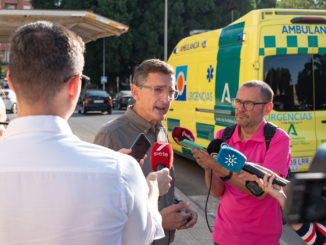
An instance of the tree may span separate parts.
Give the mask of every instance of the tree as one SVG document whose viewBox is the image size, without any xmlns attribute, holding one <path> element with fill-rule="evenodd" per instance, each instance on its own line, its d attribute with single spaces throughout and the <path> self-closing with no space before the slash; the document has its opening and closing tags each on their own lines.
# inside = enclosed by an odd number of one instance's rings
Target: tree
<svg viewBox="0 0 326 245">
<path fill-rule="evenodd" d="M 60 8 L 61 1 L 59 0 L 46 0 L 48 1 L 40 0 L 32 0 L 31 2 L 33 7 L 36 9 L 55 9 Z"/>
<path fill-rule="evenodd" d="M 111 91 L 116 91 L 116 76 L 120 76 L 120 81 L 125 81 L 133 73 L 134 67 L 145 59 L 152 58 L 158 58 L 163 59 L 164 53 L 164 0 L 55 0 L 31 0 L 35 9 L 68 9 L 89 10 L 125 24 L 129 26 L 129 31 L 118 37 L 110 37 L 105 39 L 105 43 L 106 75 L 108 75 L 108 89 Z M 168 0 L 168 7 L 169 20 L 168 27 L 168 53 L 171 53 L 176 44 L 183 38 L 189 36 L 189 32 L 194 29 L 216 29 L 224 27 L 231 23 L 231 14 L 232 12 L 235 20 L 254 8 L 263 7 L 272 7 L 276 0 L 229 0 L 225 1 L 221 0 Z M 103 40 L 101 39 L 94 42 L 88 43 L 86 47 L 85 64 L 84 73 L 91 77 L 91 82 L 100 85 L 100 77 L 102 74 L 102 54 Z"/>
<path fill-rule="evenodd" d="M 252 2 L 252 6 L 256 9 L 269 8 L 275 8 L 276 6 L 276 0 L 253 0 Z"/>
<path fill-rule="evenodd" d="M 289 8 L 306 9 L 324 9 L 326 6 L 326 0 L 278 0 L 276 6 L 279 8 Z"/>
</svg>

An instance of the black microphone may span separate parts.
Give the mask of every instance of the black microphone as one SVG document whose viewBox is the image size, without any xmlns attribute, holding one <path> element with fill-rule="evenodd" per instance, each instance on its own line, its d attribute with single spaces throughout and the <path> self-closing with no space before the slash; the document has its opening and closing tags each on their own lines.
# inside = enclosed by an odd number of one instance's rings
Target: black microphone
<svg viewBox="0 0 326 245">
<path fill-rule="evenodd" d="M 228 145 L 227 144 L 224 139 L 215 139 L 211 141 L 207 148 L 207 151 L 213 159 L 217 159 L 216 158 L 221 148 L 222 144 L 224 145 L 224 144 Z"/>
<path fill-rule="evenodd" d="M 262 179 L 266 174 L 271 175 L 267 172 L 270 170 L 259 165 L 254 163 L 246 162 L 246 157 L 240 152 L 235 149 L 232 148 L 227 146 L 226 147 L 222 147 L 216 159 L 216 160 L 220 165 L 229 170 L 234 172 L 238 172 L 238 173 L 242 170 L 243 170 L 249 173 L 253 174 Z M 289 182 L 289 181 L 281 177 L 277 176 L 276 176 L 273 181 L 272 183 L 281 186 L 286 186 Z M 272 176 L 269 176 L 268 178 L 268 179 Z"/>
<path fill-rule="evenodd" d="M 247 162 L 244 165 L 243 170 L 247 172 L 255 175 L 262 179 L 263 179 L 266 174 L 270 175 L 269 173 L 260 169 L 261 166 L 259 167 L 256 166 L 258 165 L 253 163 Z M 276 184 L 280 186 L 286 186 L 289 182 L 289 181 L 279 176 L 276 176 L 272 183 L 272 184 Z M 270 181 L 268 180 L 272 177 L 270 176 L 268 176 L 267 180 Z"/>
</svg>

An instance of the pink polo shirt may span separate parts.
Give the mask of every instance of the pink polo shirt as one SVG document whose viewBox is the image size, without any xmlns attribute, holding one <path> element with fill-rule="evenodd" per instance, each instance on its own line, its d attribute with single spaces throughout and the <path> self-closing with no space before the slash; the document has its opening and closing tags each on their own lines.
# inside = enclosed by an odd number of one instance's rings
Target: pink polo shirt
<svg viewBox="0 0 326 245">
<path fill-rule="evenodd" d="M 225 190 L 220 200 L 217 213 L 213 234 L 213 240 L 220 245 L 237 245 L 241 244 L 248 245 L 256 245 L 258 244 L 271 245 L 279 244 L 280 239 L 282 232 L 282 226 L 281 211 L 279 203 L 272 197 L 268 195 L 262 200 L 244 193 L 225 181 Z M 237 126 L 232 136 L 227 142 L 230 146 L 240 151 L 247 157 L 247 161 L 257 163 L 271 170 L 281 174 L 283 177 L 287 175 L 290 159 L 290 140 L 288 135 L 281 129 L 277 129 L 275 134 L 270 143 L 268 152 L 266 152 L 266 145 L 263 131 L 266 122 L 264 122 L 258 132 L 249 140 L 245 142 L 240 139 Z M 219 130 L 216 136 L 218 138 L 222 138 L 223 130 Z"/>
</svg>

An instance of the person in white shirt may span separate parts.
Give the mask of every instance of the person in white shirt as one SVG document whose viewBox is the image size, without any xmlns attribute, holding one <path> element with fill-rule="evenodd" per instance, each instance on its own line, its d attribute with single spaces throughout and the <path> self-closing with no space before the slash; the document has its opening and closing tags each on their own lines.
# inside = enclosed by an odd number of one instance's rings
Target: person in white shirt
<svg viewBox="0 0 326 245">
<path fill-rule="evenodd" d="M 80 38 L 63 26 L 43 21 L 23 25 L 14 33 L 11 43 L 9 70 L 7 77 L 10 86 L 17 94 L 18 117 L 11 122 L 0 144 L 0 244 L 88 244 L 92 245 L 109 244 L 148 244 L 154 239 L 161 238 L 164 234 L 161 224 L 162 220 L 157 207 L 158 196 L 167 193 L 171 179 L 166 169 L 154 173 L 145 180 L 138 163 L 131 157 L 103 147 L 84 142 L 73 134 L 67 122 L 76 106 L 81 86 L 81 75 L 84 64 L 84 44 Z"/>
</svg>

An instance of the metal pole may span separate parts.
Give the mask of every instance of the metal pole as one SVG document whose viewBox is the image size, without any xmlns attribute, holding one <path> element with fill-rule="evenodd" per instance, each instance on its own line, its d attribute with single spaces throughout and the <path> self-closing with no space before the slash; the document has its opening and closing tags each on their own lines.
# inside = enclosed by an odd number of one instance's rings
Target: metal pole
<svg viewBox="0 0 326 245">
<path fill-rule="evenodd" d="M 234 18 L 234 9 L 232 9 L 231 12 L 231 22 L 233 22 Z"/>
<path fill-rule="evenodd" d="M 168 32 L 167 34 L 168 28 L 168 0 L 165 0 L 165 17 L 164 34 L 164 61 L 167 61 L 167 49 L 168 47 L 167 40 Z"/>
<path fill-rule="evenodd" d="M 105 38 L 103 38 L 103 76 L 105 76 Z M 102 83 L 102 90 L 105 90 L 105 83 Z"/>
</svg>

